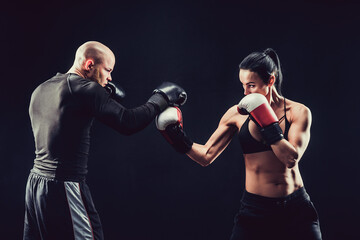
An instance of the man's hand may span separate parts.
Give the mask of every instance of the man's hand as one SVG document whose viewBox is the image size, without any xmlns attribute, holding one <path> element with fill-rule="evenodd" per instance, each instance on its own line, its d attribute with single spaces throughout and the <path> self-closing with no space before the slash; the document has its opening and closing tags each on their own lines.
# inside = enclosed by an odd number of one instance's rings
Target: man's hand
<svg viewBox="0 0 360 240">
<path fill-rule="evenodd" d="M 106 91 L 111 95 L 109 96 L 118 102 L 121 103 L 122 101 L 125 97 L 125 91 L 120 87 L 118 87 L 114 84 L 110 82 L 108 82 L 105 86 Z"/>
</svg>

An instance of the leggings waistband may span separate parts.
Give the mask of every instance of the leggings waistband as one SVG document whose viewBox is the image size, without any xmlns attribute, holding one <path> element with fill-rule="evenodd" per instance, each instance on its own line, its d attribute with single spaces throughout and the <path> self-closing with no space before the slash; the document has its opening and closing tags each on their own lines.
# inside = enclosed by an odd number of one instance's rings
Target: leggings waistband
<svg viewBox="0 0 360 240">
<path fill-rule="evenodd" d="M 310 199 L 304 187 L 301 187 L 301 188 L 288 195 L 288 196 L 277 198 L 266 197 L 247 192 L 246 190 L 244 191 L 241 202 L 245 203 L 249 203 L 249 204 L 262 206 L 277 207 L 281 206 L 283 207 L 294 202 L 297 202 L 305 199 L 309 200 Z"/>
</svg>

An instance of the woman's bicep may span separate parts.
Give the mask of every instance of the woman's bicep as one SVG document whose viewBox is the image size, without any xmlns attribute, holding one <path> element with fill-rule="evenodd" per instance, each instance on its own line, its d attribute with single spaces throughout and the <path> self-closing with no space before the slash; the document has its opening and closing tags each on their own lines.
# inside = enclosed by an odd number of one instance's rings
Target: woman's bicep
<svg viewBox="0 0 360 240">
<path fill-rule="evenodd" d="M 301 108 L 297 109 L 296 114 L 293 119 L 292 123 L 289 130 L 288 136 L 288 140 L 295 148 L 298 153 L 298 159 L 300 159 L 307 147 L 310 140 L 310 130 L 312 119 L 310 110 L 307 107 L 303 106 Z"/>
</svg>

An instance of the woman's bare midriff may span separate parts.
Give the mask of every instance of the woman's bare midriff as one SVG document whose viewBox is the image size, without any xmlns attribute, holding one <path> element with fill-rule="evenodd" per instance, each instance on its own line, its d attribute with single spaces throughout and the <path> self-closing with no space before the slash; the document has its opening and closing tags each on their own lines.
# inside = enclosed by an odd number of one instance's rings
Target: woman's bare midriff
<svg viewBox="0 0 360 240">
<path fill-rule="evenodd" d="M 297 164 L 291 169 L 287 168 L 275 155 L 272 151 L 264 151 L 266 152 L 253 153 L 244 155 L 245 160 L 246 174 L 246 178 L 245 187 L 248 192 L 262 196 L 275 198 L 279 197 L 283 197 L 289 195 L 303 186 L 303 182 Z"/>
</svg>

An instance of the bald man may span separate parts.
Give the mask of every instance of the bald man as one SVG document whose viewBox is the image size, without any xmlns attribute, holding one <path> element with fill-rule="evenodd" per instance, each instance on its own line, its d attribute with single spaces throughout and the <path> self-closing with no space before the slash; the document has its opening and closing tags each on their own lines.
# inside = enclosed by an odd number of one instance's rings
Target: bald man
<svg viewBox="0 0 360 240">
<path fill-rule="evenodd" d="M 24 239 L 47 239 L 51 240 L 92 239 L 104 239 L 99 216 L 94 206 L 89 189 L 85 182 L 90 140 L 90 129 L 95 118 L 122 134 L 129 135 L 144 129 L 161 112 L 170 105 L 182 105 L 186 100 L 186 94 L 184 90 L 175 84 L 167 82 L 160 85 L 154 92 L 145 104 L 129 110 L 119 103 L 119 92 L 114 86 L 108 87 L 112 80 L 111 76 L 115 63 L 114 53 L 106 46 L 98 42 L 90 41 L 80 46 L 76 52 L 74 63 L 66 74 L 58 73 L 53 77 L 38 86 L 32 94 L 29 109 L 30 118 L 35 141 L 35 160 L 27 182 L 25 201 Z"/>
</svg>

